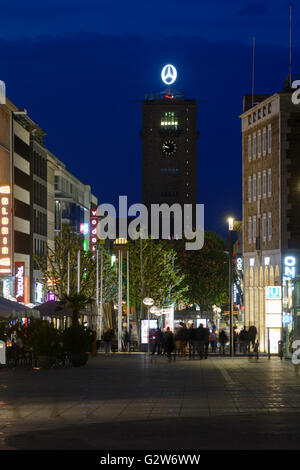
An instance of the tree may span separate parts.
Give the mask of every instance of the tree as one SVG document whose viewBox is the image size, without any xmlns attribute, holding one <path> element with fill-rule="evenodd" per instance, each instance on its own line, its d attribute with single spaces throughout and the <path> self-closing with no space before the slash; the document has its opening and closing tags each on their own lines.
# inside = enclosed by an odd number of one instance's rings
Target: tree
<svg viewBox="0 0 300 470">
<path fill-rule="evenodd" d="M 61 233 L 54 238 L 54 250 L 47 244 L 46 251 L 46 255 L 44 259 L 36 256 L 35 259 L 43 276 L 44 288 L 46 292 L 53 291 L 60 300 L 66 299 L 66 297 L 72 298 L 77 295 L 78 257 L 78 252 L 80 249 L 80 295 L 86 299 L 95 298 L 96 292 L 96 259 L 95 252 L 89 251 L 85 251 L 83 247 L 83 237 L 75 233 L 73 229 L 65 223 L 62 227 Z M 100 242 L 95 246 L 99 253 L 99 272 L 101 252 L 103 256 L 103 302 L 107 302 L 115 299 L 117 290 L 116 270 L 111 266 L 109 253 Z M 68 290 L 68 255 L 69 257 L 69 293 Z M 100 285 L 100 273 L 99 275 L 99 287 Z"/>
<path fill-rule="evenodd" d="M 178 265 L 185 276 L 188 288 L 187 296 L 188 296 L 190 303 L 199 305 L 201 309 L 211 308 L 212 305 L 222 306 L 227 300 L 228 296 L 228 255 L 226 249 L 225 241 L 215 233 L 209 231 L 205 233 L 204 245 L 201 250 L 189 251 L 185 251 L 185 240 L 182 240 L 174 242 L 174 247 L 177 253 L 177 261 Z"/>
<path fill-rule="evenodd" d="M 184 277 L 178 265 L 176 265 L 176 253 L 169 242 L 165 241 L 159 241 L 150 238 L 129 241 L 127 247 L 129 254 L 130 302 L 134 307 L 137 330 L 139 332 L 139 323 L 144 314 L 143 297 L 150 297 L 154 299 L 156 305 L 161 307 L 181 301 L 186 300 L 186 294 L 187 288 Z M 126 283 L 126 270 L 123 270 L 124 274 L 124 279 Z"/>
<path fill-rule="evenodd" d="M 61 309 L 65 309 L 63 308 L 70 309 L 72 312 L 72 325 L 77 325 L 78 323 L 79 316 L 81 311 L 85 310 L 87 306 L 91 304 L 92 300 L 91 298 L 86 296 L 86 295 L 80 293 L 78 294 L 73 294 L 72 296 L 64 295 L 64 296 L 61 300 Z M 59 305 L 57 309 L 59 313 L 60 307 L 60 306 Z"/>
</svg>

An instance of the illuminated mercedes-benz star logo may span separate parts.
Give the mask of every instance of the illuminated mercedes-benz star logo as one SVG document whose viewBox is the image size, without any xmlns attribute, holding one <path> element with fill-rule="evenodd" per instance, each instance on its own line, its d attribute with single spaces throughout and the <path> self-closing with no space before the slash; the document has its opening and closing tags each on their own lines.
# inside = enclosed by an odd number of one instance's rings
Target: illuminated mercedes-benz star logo
<svg viewBox="0 0 300 470">
<path fill-rule="evenodd" d="M 177 77 L 177 71 L 176 69 L 173 65 L 169 64 L 168 64 L 163 67 L 161 74 L 162 81 L 167 85 L 170 85 L 174 83 Z"/>
</svg>

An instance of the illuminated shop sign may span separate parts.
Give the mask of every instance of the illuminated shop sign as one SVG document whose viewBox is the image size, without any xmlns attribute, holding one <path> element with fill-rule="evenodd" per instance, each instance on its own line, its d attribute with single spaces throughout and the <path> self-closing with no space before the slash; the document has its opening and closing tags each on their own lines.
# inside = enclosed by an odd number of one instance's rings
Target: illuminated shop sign
<svg viewBox="0 0 300 470">
<path fill-rule="evenodd" d="M 267 286 L 266 289 L 266 299 L 269 300 L 280 300 L 281 298 L 281 286 Z"/>
<path fill-rule="evenodd" d="M 36 281 L 35 286 L 35 302 L 38 303 L 43 303 L 44 301 L 44 297 L 43 284 L 40 282 Z"/>
<path fill-rule="evenodd" d="M 48 295 L 48 301 L 55 301 L 55 293 L 49 292 Z"/>
<path fill-rule="evenodd" d="M 81 223 L 80 226 L 80 233 L 84 234 L 82 235 L 87 235 L 89 231 L 89 224 L 87 223 Z"/>
<path fill-rule="evenodd" d="M 10 210 L 11 204 L 10 197 L 11 193 L 10 186 L 6 185 L 7 186 L 0 186 L 0 274 L 11 274 L 11 244 L 10 242 L 11 238 L 10 234 L 11 226 L 11 215 Z"/>
<path fill-rule="evenodd" d="M 90 214 L 90 247 L 91 251 L 95 251 L 96 249 L 96 245 L 98 238 L 97 232 L 98 218 L 97 213 L 97 209 L 91 209 Z"/>
<path fill-rule="evenodd" d="M 233 288 L 233 301 L 235 304 L 239 304 L 239 297 L 238 282 L 236 283 L 234 283 Z"/>
<path fill-rule="evenodd" d="M 3 297 L 9 299 L 12 297 L 11 288 L 11 281 L 8 279 L 4 279 L 3 282 Z"/>
<path fill-rule="evenodd" d="M 24 303 L 25 299 L 25 263 L 23 262 L 15 262 L 15 297 L 19 303 Z"/>
<path fill-rule="evenodd" d="M 238 271 L 242 271 L 243 269 L 243 258 L 241 257 L 237 257 L 236 264 L 236 268 Z"/>
<path fill-rule="evenodd" d="M 176 68 L 172 65 L 170 64 L 168 64 L 164 66 L 161 72 L 161 76 L 162 80 L 165 84 L 169 86 L 175 82 L 177 77 L 177 72 Z"/>
<path fill-rule="evenodd" d="M 141 320 L 141 343 L 144 344 L 148 344 L 148 320 Z M 155 320 L 151 319 L 150 321 L 149 319 L 149 330 L 151 330 L 156 329 L 158 324 L 157 320 Z"/>
<path fill-rule="evenodd" d="M 293 320 L 293 315 L 289 314 L 283 314 L 282 318 L 283 324 L 291 324 Z"/>
<path fill-rule="evenodd" d="M 296 275 L 296 258 L 293 256 L 286 256 L 284 259 L 284 280 L 293 279 Z"/>
</svg>

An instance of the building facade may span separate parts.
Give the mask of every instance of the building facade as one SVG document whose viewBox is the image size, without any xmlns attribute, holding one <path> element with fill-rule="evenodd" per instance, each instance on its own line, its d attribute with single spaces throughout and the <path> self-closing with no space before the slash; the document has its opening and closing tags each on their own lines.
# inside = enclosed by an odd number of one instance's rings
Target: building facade
<svg viewBox="0 0 300 470">
<path fill-rule="evenodd" d="M 286 339 L 294 327 L 288 312 L 291 294 L 285 283 L 295 276 L 300 253 L 300 220 L 299 216 L 300 206 L 300 108 L 292 103 L 290 90 L 285 89 L 281 92 L 270 95 L 254 95 L 254 106 L 250 95 L 244 97 L 244 108 L 241 116 L 242 132 L 243 164 L 243 246 L 244 266 L 245 326 L 256 325 L 261 351 L 278 352 L 278 342 L 282 339 L 287 343 Z"/>
<path fill-rule="evenodd" d="M 46 246 L 54 247 L 54 236 L 59 233 L 62 223 L 69 223 L 76 232 L 83 234 L 86 249 L 90 248 L 89 225 L 90 227 L 91 208 L 97 207 L 97 198 L 91 194 L 90 186 L 84 184 L 67 171 L 64 164 L 45 148 L 41 137 L 42 133 L 38 125 L 32 121 L 25 110 L 20 110 L 6 98 L 6 103 L 0 105 L 0 260 L 0 294 L 7 298 L 13 298 L 26 305 L 44 302 L 42 277 L 36 257 L 42 260 L 46 255 Z"/>
<path fill-rule="evenodd" d="M 90 227 L 91 209 L 96 209 L 98 205 L 98 198 L 92 194 L 90 185 L 86 185 L 83 183 L 67 170 L 65 164 L 59 160 L 52 154 L 51 159 L 54 166 L 54 186 L 55 208 L 55 224 L 54 228 L 55 234 L 59 234 L 63 224 L 67 224 L 71 226 L 77 234 L 81 233 L 83 235 L 87 250 L 90 246 Z"/>
<path fill-rule="evenodd" d="M 177 203 L 181 205 L 197 203 L 197 141 L 198 137 L 197 126 L 197 104 L 195 100 L 185 99 L 183 95 L 176 96 L 172 98 L 164 96 L 154 97 L 150 96 L 142 102 L 142 130 L 141 134 L 142 142 L 142 196 L 143 204 L 150 208 L 151 204 L 159 204 L 166 203 L 170 205 Z"/>
</svg>

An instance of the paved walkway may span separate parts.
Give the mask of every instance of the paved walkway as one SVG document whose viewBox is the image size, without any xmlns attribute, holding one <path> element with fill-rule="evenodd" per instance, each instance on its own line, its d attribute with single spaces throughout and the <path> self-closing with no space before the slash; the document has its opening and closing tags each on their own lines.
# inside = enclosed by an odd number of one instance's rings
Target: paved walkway
<svg viewBox="0 0 300 470">
<path fill-rule="evenodd" d="M 86 367 L 53 369 L 47 371 L 21 368 L 11 369 L 0 369 L 0 449 L 126 449 L 253 448 L 277 448 L 294 449 L 300 447 L 300 378 L 290 363 L 273 358 L 269 361 L 265 358 L 259 359 L 210 357 L 206 360 L 190 360 L 183 358 L 169 364 L 165 357 L 149 358 L 143 355 L 116 355 L 109 357 L 99 356 L 90 360 Z"/>
</svg>

